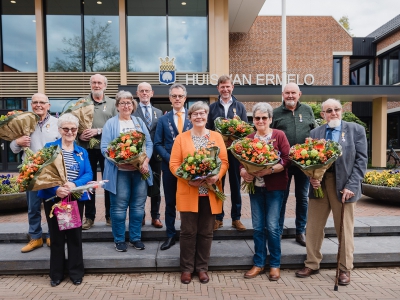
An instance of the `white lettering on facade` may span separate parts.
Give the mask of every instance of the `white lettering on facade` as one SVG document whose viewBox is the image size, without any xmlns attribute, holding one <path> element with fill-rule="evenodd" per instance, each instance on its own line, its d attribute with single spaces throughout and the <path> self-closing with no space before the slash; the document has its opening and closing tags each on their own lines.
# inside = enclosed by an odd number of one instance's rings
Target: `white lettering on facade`
<svg viewBox="0 0 400 300">
<path fill-rule="evenodd" d="M 252 74 L 230 74 L 233 84 L 240 85 L 282 85 L 282 80 L 280 74 L 256 74 L 256 78 L 255 82 L 252 82 Z M 218 74 L 186 74 L 186 85 L 217 85 L 219 76 Z M 300 74 L 287 74 L 287 83 L 293 82 L 299 85 L 313 85 L 315 81 L 313 74 L 307 74 L 302 78 Z"/>
<path fill-rule="evenodd" d="M 282 82 L 279 75 L 280 74 L 276 74 L 276 85 L 282 85 Z"/>
<path fill-rule="evenodd" d="M 242 85 L 242 83 L 240 79 L 239 74 L 236 74 L 234 77 L 233 82 L 234 86 L 236 84 Z M 232 74 L 231 77 L 232 79 Z"/>
<path fill-rule="evenodd" d="M 266 75 L 262 74 L 257 74 L 256 77 L 256 85 L 264 85 L 264 76 Z"/>
<path fill-rule="evenodd" d="M 293 82 L 294 83 L 296 78 L 296 74 L 288 74 L 287 77 L 287 83 Z"/>
<path fill-rule="evenodd" d="M 217 85 L 219 76 L 217 75 L 219 74 L 211 74 L 210 79 L 210 84 L 213 85 Z"/>
<path fill-rule="evenodd" d="M 274 78 L 275 80 L 275 76 L 272 74 L 266 74 L 266 85 L 272 84 L 270 85 L 275 85 Z"/>
<path fill-rule="evenodd" d="M 307 85 L 313 85 L 313 84 L 315 80 L 313 75 L 311 74 L 306 74 L 304 77 L 304 84 Z M 307 81 L 307 78 L 310 78 L 310 82 Z"/>
</svg>

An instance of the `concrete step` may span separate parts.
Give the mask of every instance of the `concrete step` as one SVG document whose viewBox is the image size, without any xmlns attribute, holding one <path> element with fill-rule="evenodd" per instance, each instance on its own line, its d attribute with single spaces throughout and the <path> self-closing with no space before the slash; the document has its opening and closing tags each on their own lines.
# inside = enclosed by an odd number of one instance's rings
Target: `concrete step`
<svg viewBox="0 0 400 300">
<path fill-rule="evenodd" d="M 83 242 L 83 252 L 85 269 L 87 273 L 100 272 L 112 272 L 179 271 L 179 242 L 168 250 L 162 251 L 158 249 L 162 242 L 158 241 L 145 242 L 146 249 L 141 251 L 128 246 L 128 252 L 116 252 L 113 242 Z M 356 267 L 361 267 L 391 266 L 400 265 L 400 254 L 398 250 L 400 246 L 400 236 L 366 236 L 362 237 L 355 237 L 355 251 L 354 255 Z M 49 273 L 49 266 L 50 248 L 44 247 L 28 253 L 20 253 L 21 243 L 2 243 L 0 247 L 0 274 L 9 274 Z M 252 266 L 253 249 L 254 245 L 252 239 L 237 239 L 235 240 L 214 240 L 212 244 L 211 256 L 209 265 L 211 270 L 248 269 Z M 282 244 L 282 251 L 281 268 L 301 268 L 306 257 L 306 249 L 298 244 L 292 239 L 283 239 Z M 324 239 L 322 248 L 323 258 L 321 268 L 334 267 L 338 246 L 336 237 Z"/>
<path fill-rule="evenodd" d="M 359 236 L 400 235 L 400 217 L 396 216 L 384 216 L 380 217 L 358 217 L 355 221 L 355 236 Z M 28 227 L 27 223 L 0 223 L 0 244 L 5 243 L 16 242 L 25 243 L 28 239 L 27 235 Z M 223 227 L 214 232 L 214 240 L 252 239 L 253 233 L 251 219 L 241 219 L 242 223 L 247 227 L 246 231 L 240 232 L 231 227 L 231 220 L 225 220 Z M 95 222 L 95 225 L 89 230 L 83 230 L 83 241 L 112 242 L 113 238 L 111 230 L 111 227 L 105 225 L 105 222 Z M 142 241 L 161 241 L 166 238 L 165 229 L 165 225 L 162 229 L 157 229 L 150 225 L 148 221 L 146 225 L 142 227 Z M 295 218 L 287 218 L 285 221 L 285 228 L 283 234 L 283 239 L 295 237 Z M 332 237 L 336 235 L 333 223 L 333 219 L 330 218 L 326 224 L 325 233 L 327 237 Z M 180 224 L 180 220 L 176 220 L 175 226 L 178 232 L 177 236 L 179 237 Z M 47 223 L 42 224 L 44 232 L 47 232 Z"/>
</svg>

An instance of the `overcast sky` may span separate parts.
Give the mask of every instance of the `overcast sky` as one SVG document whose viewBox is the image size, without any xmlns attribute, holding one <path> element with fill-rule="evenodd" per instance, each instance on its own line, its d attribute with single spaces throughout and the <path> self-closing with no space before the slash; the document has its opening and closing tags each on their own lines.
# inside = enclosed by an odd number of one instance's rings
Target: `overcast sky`
<svg viewBox="0 0 400 300">
<path fill-rule="evenodd" d="M 349 17 L 351 32 L 355 37 L 363 37 L 368 35 L 378 28 L 392 19 L 400 13 L 400 0 L 314 0 L 286 0 L 286 16 L 332 16 L 337 20 L 346 15 Z M 282 0 L 266 0 L 264 5 L 259 14 L 260 15 L 282 15 Z"/>
</svg>

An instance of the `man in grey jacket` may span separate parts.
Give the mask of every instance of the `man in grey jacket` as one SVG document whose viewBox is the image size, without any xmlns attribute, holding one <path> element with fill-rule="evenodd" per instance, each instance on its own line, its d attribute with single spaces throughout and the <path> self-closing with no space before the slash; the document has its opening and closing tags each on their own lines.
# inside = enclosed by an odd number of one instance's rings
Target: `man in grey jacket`
<svg viewBox="0 0 400 300">
<path fill-rule="evenodd" d="M 47 142 L 52 142 L 60 137 L 57 124 L 57 119 L 49 114 L 50 105 L 48 97 L 41 93 L 37 93 L 32 96 L 31 105 L 32 111 L 40 117 L 39 121 L 34 132 L 29 136 L 23 136 L 11 142 L 10 147 L 13 153 L 19 153 L 25 147 L 29 147 L 34 152 L 42 149 Z M 38 196 L 38 191 L 28 191 L 27 194 L 28 212 L 29 234 L 31 239 L 28 244 L 21 249 L 22 254 L 23 253 L 29 252 L 43 246 L 41 219 L 41 200 Z M 46 244 L 50 247 L 50 240 L 49 233 L 46 234 Z M 24 153 L 22 158 L 26 157 Z"/>
<path fill-rule="evenodd" d="M 354 239 L 354 213 L 356 201 L 361 197 L 361 184 L 366 171 L 368 158 L 367 153 L 367 143 L 365 129 L 358 124 L 342 121 L 342 107 L 339 101 L 335 99 L 329 99 L 322 103 L 321 116 L 326 120 L 327 124 L 312 130 L 310 136 L 317 139 L 329 139 L 338 142 L 342 147 L 342 156 L 337 159 L 333 166 L 328 169 L 321 182 L 315 179 L 310 179 L 310 186 L 307 230 L 306 231 L 307 257 L 304 268 L 296 272 L 297 277 L 305 278 L 319 272 L 320 264 L 322 257 L 321 248 L 324 237 L 324 228 L 331 210 L 333 215 L 335 229 L 338 236 L 340 231 L 341 208 L 344 204 L 343 230 L 341 240 L 339 284 L 347 286 L 350 282 L 350 272 L 353 267 Z M 324 197 L 320 199 L 314 199 L 312 189 L 322 186 Z"/>
</svg>

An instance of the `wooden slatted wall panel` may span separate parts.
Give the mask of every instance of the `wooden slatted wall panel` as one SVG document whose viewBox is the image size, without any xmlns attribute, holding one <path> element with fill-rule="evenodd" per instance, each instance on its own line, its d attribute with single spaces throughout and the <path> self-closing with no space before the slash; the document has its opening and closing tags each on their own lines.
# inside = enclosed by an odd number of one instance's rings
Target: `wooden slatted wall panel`
<svg viewBox="0 0 400 300">
<path fill-rule="evenodd" d="M 37 73 L 25 72 L 0 72 L 0 97 L 30 97 L 37 92 L 38 87 L 37 80 Z"/>
</svg>

